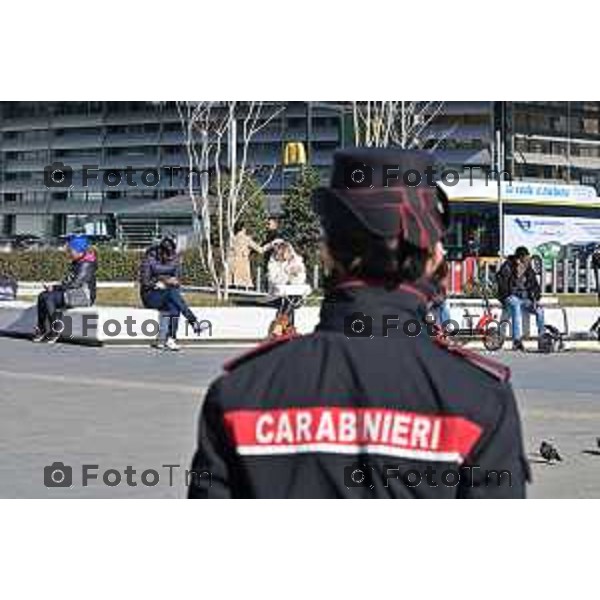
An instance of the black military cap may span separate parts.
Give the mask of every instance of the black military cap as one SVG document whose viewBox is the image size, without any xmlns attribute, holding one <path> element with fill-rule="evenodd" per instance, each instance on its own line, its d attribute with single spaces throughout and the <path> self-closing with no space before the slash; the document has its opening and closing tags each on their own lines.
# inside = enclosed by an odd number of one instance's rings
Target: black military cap
<svg viewBox="0 0 600 600">
<path fill-rule="evenodd" d="M 422 249 L 432 248 L 443 237 L 448 224 L 448 206 L 446 194 L 434 183 L 439 176 L 433 156 L 428 152 L 396 149 L 353 148 L 335 153 L 330 187 L 316 189 L 313 198 L 314 208 L 324 221 L 333 226 L 343 214 L 340 205 L 348 209 L 365 228 L 372 233 L 387 238 L 401 237 L 408 242 Z"/>
</svg>

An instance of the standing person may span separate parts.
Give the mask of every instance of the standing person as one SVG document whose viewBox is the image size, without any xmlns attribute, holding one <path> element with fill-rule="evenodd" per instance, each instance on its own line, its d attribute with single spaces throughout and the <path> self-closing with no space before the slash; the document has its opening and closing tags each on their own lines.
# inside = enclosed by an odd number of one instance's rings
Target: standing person
<svg viewBox="0 0 600 600">
<path fill-rule="evenodd" d="M 146 253 L 140 267 L 140 290 L 141 300 L 144 307 L 158 310 L 161 314 L 159 336 L 156 345 L 159 349 L 180 350 L 176 340 L 177 336 L 179 317 L 182 313 L 193 328 L 194 334 L 199 335 L 203 329 L 202 325 L 188 306 L 180 291 L 181 267 L 180 259 L 177 253 L 175 241 L 169 237 L 164 237 L 158 245 L 150 248 Z"/>
<path fill-rule="evenodd" d="M 445 330 L 448 326 L 451 319 L 451 315 L 447 297 L 449 285 L 450 272 L 445 258 L 446 254 L 444 251 L 444 260 L 438 269 L 436 276 L 436 281 L 432 299 L 431 310 L 437 324 L 445 333 L 449 333 Z"/>
<path fill-rule="evenodd" d="M 279 224 L 278 219 L 274 217 L 269 217 L 267 221 L 267 229 L 265 243 L 263 246 L 263 250 L 265 253 L 265 259 L 267 262 L 270 258 L 273 247 L 272 245 L 274 241 L 280 239 Z"/>
<path fill-rule="evenodd" d="M 398 172 L 432 172 L 430 154 L 392 149 L 353 149 L 335 153 L 331 187 L 317 189 L 314 202 L 323 227 L 323 258 L 330 277 L 317 329 L 312 335 L 284 338 L 261 346 L 226 365 L 227 373 L 211 385 L 200 412 L 198 446 L 192 465 L 189 497 L 450 498 L 489 498 L 524 497 L 527 472 L 517 407 L 510 383 L 508 368 L 473 352 L 452 347 L 422 329 L 420 335 L 407 335 L 425 319 L 443 256 L 441 243 L 447 224 L 447 199 L 424 182 L 417 188 L 403 185 L 401 177 L 388 187 L 390 164 Z M 358 178 L 372 184 L 368 187 L 352 187 L 348 182 L 358 170 L 370 175 Z M 489 472 L 505 473 L 490 484 Z M 454 472 L 451 485 L 440 474 Z M 201 476 L 209 471 L 210 480 Z"/>
<path fill-rule="evenodd" d="M 525 351 L 522 340 L 522 325 L 523 311 L 535 314 L 539 340 L 544 332 L 545 321 L 543 308 L 539 304 L 541 297 L 541 289 L 535 272 L 531 264 L 531 258 L 527 248 L 522 246 L 516 249 L 514 255 L 509 256 L 497 273 L 498 298 L 503 305 L 510 313 L 512 324 L 513 350 Z"/>
<path fill-rule="evenodd" d="M 591 263 L 592 268 L 594 272 L 594 276 L 598 301 L 600 304 L 600 245 L 597 245 L 594 250 L 592 254 Z"/>
<path fill-rule="evenodd" d="M 45 291 L 38 296 L 37 309 L 37 328 L 31 341 L 37 343 L 46 342 L 52 344 L 59 340 L 61 328 L 54 326 L 61 320 L 61 309 L 91 306 L 95 302 L 96 294 L 96 281 L 97 259 L 96 254 L 90 245 L 89 239 L 84 235 L 71 236 L 67 244 L 66 250 L 71 261 L 67 275 L 59 285 L 45 285 Z"/>
<path fill-rule="evenodd" d="M 597 295 L 598 299 L 598 303 L 600 304 L 600 246 L 596 246 L 596 247 L 592 255 L 591 264 L 593 269 Z M 600 342 L 600 316 L 591 327 L 590 331 L 595 334 Z"/>
<path fill-rule="evenodd" d="M 257 244 L 247 232 L 245 227 L 241 227 L 234 236 L 228 258 L 228 271 L 229 285 L 246 289 L 254 287 L 251 270 L 250 255 L 252 251 L 259 253 L 263 252 L 261 246 Z"/>
<path fill-rule="evenodd" d="M 270 216 L 267 221 L 267 229 L 265 238 L 265 242 L 262 247 L 263 260 L 262 261 L 263 273 L 268 273 L 268 267 L 275 248 L 275 243 L 281 240 L 279 222 L 277 218 Z M 268 284 L 268 277 L 267 282 Z"/>
</svg>

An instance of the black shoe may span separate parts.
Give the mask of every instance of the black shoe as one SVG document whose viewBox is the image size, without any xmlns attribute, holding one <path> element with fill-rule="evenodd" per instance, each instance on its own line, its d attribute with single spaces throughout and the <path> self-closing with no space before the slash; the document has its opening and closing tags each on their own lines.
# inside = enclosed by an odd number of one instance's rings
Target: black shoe
<svg viewBox="0 0 600 600">
<path fill-rule="evenodd" d="M 196 321 L 197 322 L 192 323 L 192 327 L 194 334 L 198 336 L 202 334 L 204 332 L 210 329 L 210 325 L 208 323 L 204 322 L 200 322 Z"/>
<path fill-rule="evenodd" d="M 520 340 L 518 340 L 513 342 L 513 351 L 517 351 L 524 352 L 526 351 L 522 341 Z"/>
</svg>

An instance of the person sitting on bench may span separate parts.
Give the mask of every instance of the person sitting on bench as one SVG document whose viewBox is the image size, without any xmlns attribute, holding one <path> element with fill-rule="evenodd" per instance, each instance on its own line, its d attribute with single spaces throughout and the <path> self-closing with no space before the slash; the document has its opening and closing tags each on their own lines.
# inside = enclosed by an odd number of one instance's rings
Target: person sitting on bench
<svg viewBox="0 0 600 600">
<path fill-rule="evenodd" d="M 67 241 L 67 251 L 71 261 L 68 273 L 63 281 L 58 285 L 44 285 L 45 291 L 38 295 L 37 310 L 37 328 L 32 339 L 35 343 L 46 342 L 52 344 L 58 341 L 61 332 L 64 325 L 61 321 L 61 309 L 67 308 L 86 307 L 94 304 L 96 295 L 96 276 L 97 262 L 96 253 L 91 249 L 89 239 L 84 235 L 74 235 Z"/>
<path fill-rule="evenodd" d="M 498 298 L 504 307 L 509 312 L 512 322 L 513 350 L 525 351 L 522 340 L 522 321 L 523 311 L 535 314 L 539 338 L 541 338 L 545 328 L 543 308 L 538 304 L 541 297 L 541 289 L 535 272 L 531 265 L 531 259 L 528 249 L 524 247 L 518 247 L 513 255 L 508 258 L 501 267 L 497 275 Z"/>
<path fill-rule="evenodd" d="M 190 309 L 180 291 L 181 265 L 176 249 L 176 242 L 168 236 L 161 240 L 159 244 L 148 249 L 140 267 L 140 292 L 142 304 L 146 308 L 158 310 L 161 314 L 159 334 L 156 347 L 176 351 L 179 347 L 176 342 L 179 316 L 182 314 L 192 326 L 193 330 L 196 335 L 200 334 L 207 322 L 201 323 Z"/>
</svg>

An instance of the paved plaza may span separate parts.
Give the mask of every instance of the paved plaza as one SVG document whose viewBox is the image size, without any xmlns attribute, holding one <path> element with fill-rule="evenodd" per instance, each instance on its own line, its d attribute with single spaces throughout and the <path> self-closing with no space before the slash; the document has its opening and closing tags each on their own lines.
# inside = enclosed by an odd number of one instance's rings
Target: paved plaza
<svg viewBox="0 0 600 600">
<path fill-rule="evenodd" d="M 185 470 L 189 465 L 195 442 L 196 418 L 207 383 L 220 372 L 222 362 L 241 350 L 228 348 L 188 349 L 178 354 L 162 354 L 152 349 L 117 347 L 93 348 L 62 344 L 50 348 L 24 341 L 0 337 L 0 497 L 123 497 L 175 498 L 185 496 Z M 600 498 L 600 450 L 595 443 L 600 434 L 600 354 L 579 352 L 551 355 L 530 354 L 519 356 L 507 352 L 497 356 L 512 367 L 514 383 L 524 423 L 525 443 L 531 459 L 534 479 L 529 495 L 534 498 L 583 497 Z M 44 467 L 59 460 L 73 468 L 73 487 L 47 489 L 44 484 Z M 542 438 L 554 442 L 562 453 L 564 462 L 552 465 L 541 463 L 535 454 Z M 102 482 L 104 474 L 111 469 L 120 471 L 121 484 L 110 487 Z M 90 477 L 87 488 L 82 486 L 82 464 L 99 466 L 88 470 Z M 155 483 L 153 470 L 160 476 L 157 485 L 145 485 L 141 480 L 144 470 L 146 484 Z M 107 475 L 109 482 L 115 482 L 117 476 L 114 472 Z M 132 466 L 136 473 L 125 474 L 126 466 Z M 127 485 L 127 478 L 138 485 Z"/>
</svg>

